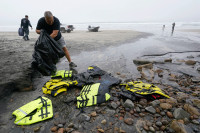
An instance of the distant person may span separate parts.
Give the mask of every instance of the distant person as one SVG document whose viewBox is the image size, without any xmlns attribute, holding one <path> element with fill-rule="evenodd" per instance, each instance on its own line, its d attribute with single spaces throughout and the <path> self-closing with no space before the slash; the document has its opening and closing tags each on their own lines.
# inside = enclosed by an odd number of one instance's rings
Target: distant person
<svg viewBox="0 0 200 133">
<path fill-rule="evenodd" d="M 165 28 L 165 25 L 163 25 L 162 30 L 163 32 Z"/>
<path fill-rule="evenodd" d="M 175 22 L 173 23 L 172 24 L 172 30 L 171 35 L 173 35 L 175 26 Z"/>
<path fill-rule="evenodd" d="M 36 31 L 36 33 L 40 34 L 40 31 L 43 29 L 44 30 L 61 46 L 65 54 L 65 56 L 69 62 L 69 65 L 70 69 L 74 69 L 72 68 L 77 67 L 77 65 L 71 61 L 71 58 L 67 48 L 66 49 L 66 44 L 63 37 L 62 36 L 60 30 L 60 23 L 59 19 L 54 16 L 53 15 L 50 11 L 46 11 L 44 14 L 44 17 L 40 18 L 37 24 Z"/>
<path fill-rule="evenodd" d="M 90 24 L 88 27 L 89 28 L 91 28 Z"/>
<path fill-rule="evenodd" d="M 25 15 L 25 18 L 21 19 L 21 26 L 19 27 L 23 28 L 24 33 L 24 37 L 22 38 L 26 41 L 29 40 L 29 36 L 28 38 L 29 32 L 29 25 L 31 27 L 31 31 L 33 29 L 31 24 L 28 18 L 28 15 Z"/>
</svg>

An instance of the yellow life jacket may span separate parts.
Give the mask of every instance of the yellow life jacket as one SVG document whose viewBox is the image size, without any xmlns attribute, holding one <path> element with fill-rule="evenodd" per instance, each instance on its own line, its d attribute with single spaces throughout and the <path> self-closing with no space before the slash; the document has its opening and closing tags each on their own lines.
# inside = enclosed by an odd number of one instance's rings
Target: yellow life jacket
<svg viewBox="0 0 200 133">
<path fill-rule="evenodd" d="M 40 97 L 33 101 L 32 101 L 16 110 L 12 113 L 12 115 L 16 116 L 16 120 L 14 122 L 15 124 L 20 125 L 28 125 L 42 121 L 53 117 L 53 109 L 51 100 L 45 97 Z"/>
<path fill-rule="evenodd" d="M 107 93 L 103 94 L 99 94 L 99 91 L 100 83 L 94 83 L 96 84 L 89 85 L 85 85 L 83 88 L 80 93 L 80 94 L 81 95 L 76 98 L 77 102 L 77 107 L 80 108 L 88 106 L 90 106 L 102 103 L 109 100 L 110 99 L 110 95 Z"/>
<path fill-rule="evenodd" d="M 157 94 L 161 95 L 167 98 L 170 98 L 168 95 L 164 94 L 160 88 L 152 84 L 144 83 L 140 81 L 135 81 L 133 82 L 129 82 L 126 84 L 119 84 L 126 87 L 125 88 L 125 89 L 130 91 L 134 93 L 136 93 L 142 95 Z"/>
<path fill-rule="evenodd" d="M 76 81 L 62 81 L 62 79 L 50 79 L 49 81 L 45 83 L 45 84 L 42 88 L 43 93 L 45 94 L 49 94 L 53 96 L 57 96 L 59 93 L 67 91 L 67 87 L 68 88 L 72 86 L 76 85 L 79 83 L 75 80 Z"/>
<path fill-rule="evenodd" d="M 59 70 L 58 72 L 57 70 L 55 74 L 50 77 L 53 79 L 66 78 L 71 78 L 72 76 L 72 71 L 64 70 Z"/>
</svg>

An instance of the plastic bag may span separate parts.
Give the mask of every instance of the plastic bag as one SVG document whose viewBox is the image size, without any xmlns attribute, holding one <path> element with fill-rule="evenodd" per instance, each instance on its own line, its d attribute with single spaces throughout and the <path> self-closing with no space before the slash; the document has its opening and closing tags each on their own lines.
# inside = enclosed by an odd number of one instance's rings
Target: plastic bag
<svg viewBox="0 0 200 133">
<path fill-rule="evenodd" d="M 32 67 L 38 70 L 41 74 L 45 76 L 49 76 L 55 73 L 56 69 L 56 64 L 59 60 L 59 58 L 61 58 L 65 55 L 62 49 L 58 43 L 51 37 L 47 34 L 45 30 L 41 30 L 40 36 L 39 37 L 35 44 L 34 49 L 33 58 Z"/>
</svg>

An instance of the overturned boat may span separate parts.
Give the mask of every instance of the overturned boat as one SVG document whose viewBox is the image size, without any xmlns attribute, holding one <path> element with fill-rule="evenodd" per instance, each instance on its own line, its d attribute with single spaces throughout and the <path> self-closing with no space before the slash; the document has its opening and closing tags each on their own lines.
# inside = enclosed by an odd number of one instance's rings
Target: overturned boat
<svg viewBox="0 0 200 133">
<path fill-rule="evenodd" d="M 91 32 L 98 32 L 98 31 L 100 27 L 99 26 L 95 27 L 88 26 L 88 31 Z"/>
</svg>

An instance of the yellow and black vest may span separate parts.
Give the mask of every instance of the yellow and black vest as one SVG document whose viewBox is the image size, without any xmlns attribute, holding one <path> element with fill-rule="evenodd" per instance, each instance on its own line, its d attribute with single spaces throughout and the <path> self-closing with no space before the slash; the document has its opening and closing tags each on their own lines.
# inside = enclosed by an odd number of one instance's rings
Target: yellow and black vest
<svg viewBox="0 0 200 133">
<path fill-rule="evenodd" d="M 50 77 L 53 79 L 67 78 L 71 78 L 72 76 L 72 71 L 64 70 L 58 70 L 60 71 L 56 71 L 56 73 Z"/>
<path fill-rule="evenodd" d="M 80 94 L 81 95 L 76 98 L 77 102 L 77 106 L 78 108 L 82 108 L 88 106 L 90 106 L 102 103 L 108 101 L 110 99 L 110 95 L 107 93 L 101 94 L 99 93 L 99 89 L 101 84 L 99 83 L 94 83 L 96 84 L 86 85 L 84 86 L 80 93 Z"/>
<path fill-rule="evenodd" d="M 168 95 L 164 94 L 160 88 L 152 84 L 144 83 L 140 81 L 135 81 L 133 82 L 129 82 L 125 84 L 120 84 L 121 86 L 125 86 L 125 89 L 134 93 L 136 93 L 142 95 L 158 94 L 167 98 L 170 98 Z"/>
<path fill-rule="evenodd" d="M 67 91 L 67 87 L 68 89 L 69 87 L 77 85 L 79 83 L 76 81 L 62 81 L 62 79 L 50 79 L 49 81 L 45 83 L 45 84 L 42 88 L 43 93 L 45 94 L 49 94 L 53 96 L 57 96 L 58 94 L 62 92 Z"/>
<path fill-rule="evenodd" d="M 15 124 L 20 125 L 28 125 L 42 121 L 53 117 L 53 109 L 51 100 L 45 97 L 40 97 L 32 101 L 16 110 L 11 114 L 15 116 L 16 116 L 16 120 L 14 122 Z"/>
</svg>

